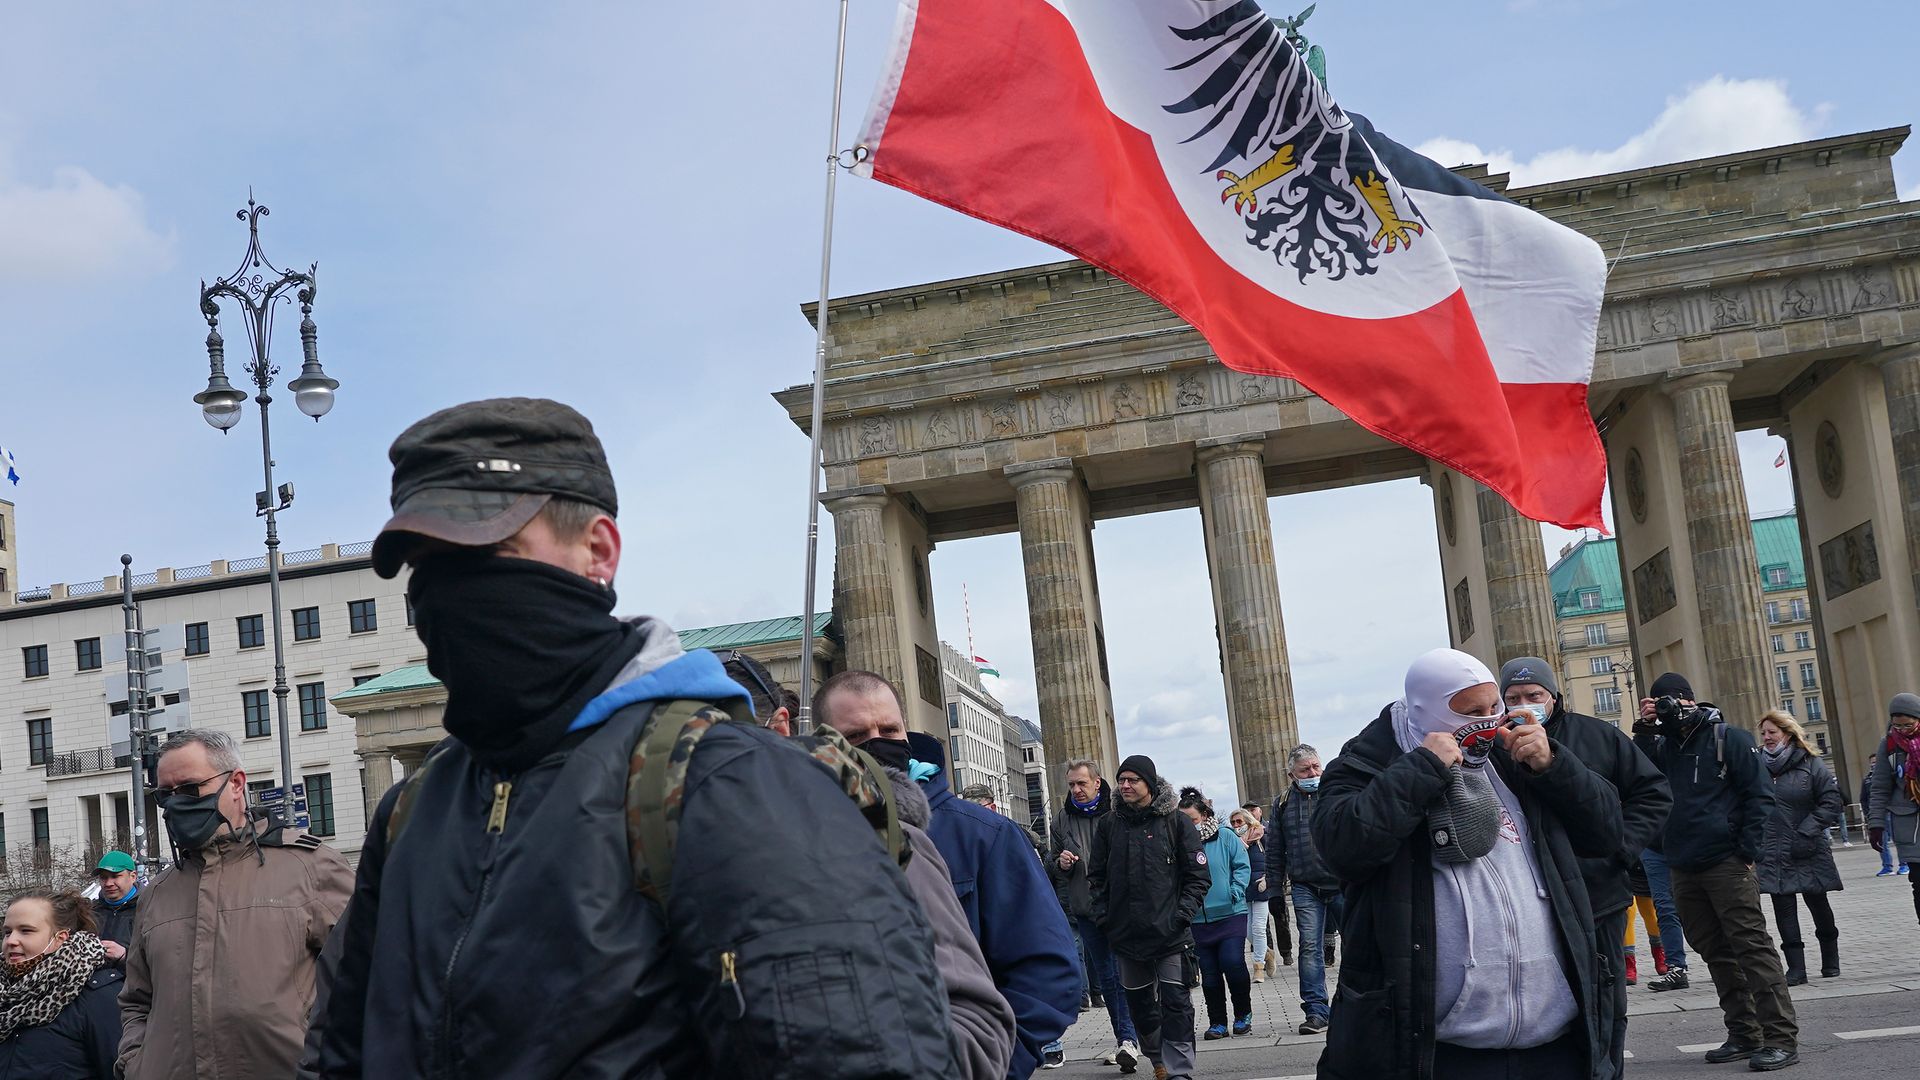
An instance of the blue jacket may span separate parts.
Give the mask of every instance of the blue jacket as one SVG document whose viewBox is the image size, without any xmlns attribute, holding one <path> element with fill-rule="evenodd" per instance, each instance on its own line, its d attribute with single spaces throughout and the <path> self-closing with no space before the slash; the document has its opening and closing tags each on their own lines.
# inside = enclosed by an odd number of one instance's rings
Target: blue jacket
<svg viewBox="0 0 1920 1080">
<path fill-rule="evenodd" d="M 1205 842 L 1204 847 L 1211 883 L 1196 922 L 1205 923 L 1217 922 L 1247 912 L 1247 891 L 1251 876 L 1251 866 L 1245 845 L 1233 831 L 1223 825 L 1213 838 Z"/>
<path fill-rule="evenodd" d="M 927 830 L 951 872 L 954 888 L 998 988 L 1013 1009 L 1017 1024 L 1016 1043 L 1008 1075 L 1015 1080 L 1026 1080 L 1039 1064 L 1042 1046 L 1060 1037 L 1075 1019 L 1081 992 L 1075 945 L 1062 908 L 1027 837 L 1012 820 L 952 794 L 944 769 L 922 783 L 932 811 Z"/>
</svg>

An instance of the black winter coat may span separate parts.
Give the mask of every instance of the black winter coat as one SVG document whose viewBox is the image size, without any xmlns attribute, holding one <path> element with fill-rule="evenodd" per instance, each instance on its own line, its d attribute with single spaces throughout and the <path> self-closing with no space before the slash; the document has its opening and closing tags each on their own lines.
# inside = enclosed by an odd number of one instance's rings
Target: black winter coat
<svg viewBox="0 0 1920 1080">
<path fill-rule="evenodd" d="M 1449 771 L 1430 750 L 1401 751 L 1395 738 L 1391 707 L 1345 746 L 1324 775 L 1312 821 L 1313 838 L 1329 868 L 1343 883 L 1345 914 L 1340 936 L 1347 942 L 1326 1045 L 1317 1069 L 1320 1080 L 1432 1080 L 1436 1018 L 1436 941 L 1432 849 L 1425 823 L 1429 808 L 1444 791 Z M 1538 775 L 1513 761 L 1496 747 L 1492 762 L 1527 814 L 1533 851 L 1559 928 L 1562 959 L 1585 1022 L 1580 1029 L 1594 1076 L 1608 1065 L 1608 1036 L 1599 1031 L 1597 1003 L 1608 993 L 1614 977 L 1598 947 L 1578 857 L 1601 857 L 1620 848 L 1621 822 L 1617 792 L 1556 740 L 1552 766 Z"/>
<path fill-rule="evenodd" d="M 1724 725 L 1724 745 L 1717 738 L 1714 723 L 1702 721 L 1685 741 L 1642 732 L 1634 735 L 1633 741 L 1668 778 L 1674 804 L 1660 847 L 1672 869 L 1702 871 L 1735 857 L 1746 863 L 1757 863 L 1762 852 L 1765 824 L 1773 809 L 1773 794 L 1752 733 L 1730 724 Z M 1720 715 L 1710 704 L 1699 705 Z"/>
<path fill-rule="evenodd" d="M 1672 790 L 1665 776 L 1628 736 L 1613 724 L 1582 714 L 1568 712 L 1561 700 L 1544 726 L 1550 738 L 1563 744 L 1593 772 L 1613 785 L 1618 793 L 1622 817 L 1622 848 L 1602 858 L 1581 858 L 1580 867 L 1596 919 L 1624 910 L 1634 897 L 1628 881 L 1629 871 L 1649 842 L 1661 834 L 1673 806 Z"/>
<path fill-rule="evenodd" d="M 1796 746 L 1787 751 L 1786 762 L 1779 772 L 1772 773 L 1774 808 L 1765 825 L 1762 855 L 1755 868 L 1759 892 L 1771 894 L 1829 892 L 1843 889 L 1825 829 L 1840 823 L 1844 800 L 1837 780 L 1826 762 Z"/>
<path fill-rule="evenodd" d="M 137 892 L 123 904 L 116 908 L 97 898 L 92 903 L 99 938 L 103 941 L 113 941 L 126 948 L 132 939 L 137 907 L 141 896 Z M 108 961 L 116 968 L 124 971 L 125 961 L 124 954 L 121 959 Z"/>
<path fill-rule="evenodd" d="M 1278 883 L 1268 879 L 1268 863 L 1264 839 L 1246 846 L 1250 870 L 1250 875 L 1245 899 L 1250 903 L 1270 901 L 1272 891 L 1278 887 Z"/>
<path fill-rule="evenodd" d="M 1313 812 L 1321 793 L 1302 791 L 1297 784 L 1290 784 L 1284 798 L 1275 800 L 1271 816 L 1275 826 L 1269 831 L 1269 861 L 1276 878 L 1318 889 L 1338 888 L 1339 882 L 1315 848 L 1310 826 Z"/>
<path fill-rule="evenodd" d="M 0 1080 L 112 1080 L 122 1032 L 119 997 L 124 977 L 120 970 L 105 965 L 96 970 L 78 996 L 47 1024 L 22 1029 L 0 1044 Z"/>
<path fill-rule="evenodd" d="M 1088 872 L 1094 919 L 1105 933 L 1115 954 L 1146 963 L 1192 945 L 1190 923 L 1200 910 L 1212 881 L 1194 822 L 1177 809 L 1177 795 L 1164 780 L 1154 800 L 1146 809 L 1135 809 L 1122 801 L 1098 823 Z"/>
<path fill-rule="evenodd" d="M 338 967 L 308 1047 L 320 1078 L 548 1078 L 902 1078 L 954 1074 L 944 988 L 934 964 L 931 930 L 907 880 L 829 770 L 769 730 L 718 720 L 700 740 L 686 769 L 670 900 L 666 914 L 634 888 L 624 809 L 630 755 L 653 704 L 644 701 L 575 736 L 512 780 L 503 829 L 488 831 L 499 776 L 483 766 L 455 739 L 442 744 L 414 795 L 407 827 L 388 845 L 388 825 L 400 787 L 382 799 L 364 844 L 353 898 L 322 960 Z"/>
</svg>

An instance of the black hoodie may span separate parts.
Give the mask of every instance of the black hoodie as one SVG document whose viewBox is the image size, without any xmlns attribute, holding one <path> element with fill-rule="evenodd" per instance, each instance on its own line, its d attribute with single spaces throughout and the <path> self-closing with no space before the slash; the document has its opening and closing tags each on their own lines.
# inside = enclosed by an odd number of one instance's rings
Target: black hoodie
<svg viewBox="0 0 1920 1080">
<path fill-rule="evenodd" d="M 1545 723 L 1547 734 L 1618 791 L 1622 817 L 1622 849 L 1605 858 L 1579 858 L 1579 866 L 1596 920 L 1626 909 L 1634 897 L 1627 876 L 1642 850 L 1659 838 L 1675 802 L 1671 787 L 1659 768 L 1616 725 L 1567 710 L 1563 699 L 1556 695 L 1556 708 Z"/>
</svg>

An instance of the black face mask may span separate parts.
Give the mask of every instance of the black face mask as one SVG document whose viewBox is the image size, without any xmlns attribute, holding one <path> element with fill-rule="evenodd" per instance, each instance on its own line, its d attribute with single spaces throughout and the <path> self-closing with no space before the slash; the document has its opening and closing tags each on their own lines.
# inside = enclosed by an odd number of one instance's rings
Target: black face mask
<svg viewBox="0 0 1920 1080">
<path fill-rule="evenodd" d="M 537 561 L 464 552 L 432 556 L 414 570 L 408 586 L 417 632 L 428 651 L 428 669 L 447 686 L 448 701 L 442 724 L 484 763 L 507 772 L 524 769 L 555 748 L 578 713 L 640 649 L 638 630 L 612 617 L 615 593 L 577 574 Z"/>
<path fill-rule="evenodd" d="M 884 766 L 904 772 L 908 771 L 911 752 L 910 743 L 905 739 L 887 739 L 875 737 L 859 744 L 859 748 L 873 757 Z"/>
<path fill-rule="evenodd" d="M 221 796 L 225 789 L 224 783 L 211 793 L 196 797 L 175 794 L 168 798 L 162 807 L 163 816 L 174 845 L 182 852 L 194 852 L 205 848 L 227 821 L 219 806 Z"/>
</svg>

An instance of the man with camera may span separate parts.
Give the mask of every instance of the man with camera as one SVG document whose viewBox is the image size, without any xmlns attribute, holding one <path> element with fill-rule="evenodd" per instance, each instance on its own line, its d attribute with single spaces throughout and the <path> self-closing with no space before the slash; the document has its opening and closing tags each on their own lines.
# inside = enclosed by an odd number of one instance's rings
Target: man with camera
<svg viewBox="0 0 1920 1080">
<path fill-rule="evenodd" d="M 1728 1031 L 1726 1043 L 1705 1055 L 1710 1064 L 1745 1059 L 1754 1071 L 1770 1071 L 1798 1063 L 1797 1024 L 1780 957 L 1766 929 L 1753 869 L 1762 848 L 1764 825 L 1772 810 L 1772 793 L 1752 732 L 1727 724 L 1717 708 L 1697 701 L 1685 677 L 1669 672 L 1656 679 L 1634 725 L 1634 741 L 1667 776 L 1675 803 L 1664 834 L 1664 852 L 1671 871 L 1674 899 L 1689 940 L 1708 963 Z"/>
</svg>

